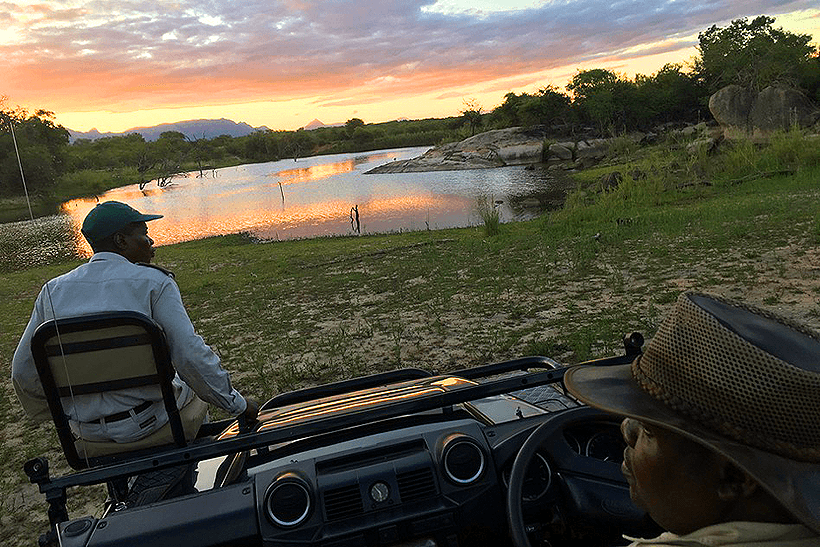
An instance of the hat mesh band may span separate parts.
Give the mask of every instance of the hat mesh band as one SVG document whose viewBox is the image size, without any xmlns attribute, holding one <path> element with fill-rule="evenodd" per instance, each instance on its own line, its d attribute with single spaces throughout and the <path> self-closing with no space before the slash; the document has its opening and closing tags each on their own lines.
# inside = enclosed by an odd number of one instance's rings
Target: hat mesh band
<svg viewBox="0 0 820 547">
<path fill-rule="evenodd" d="M 820 462 L 820 375 L 786 363 L 755 346 L 724 326 L 710 314 L 697 305 L 685 294 L 678 300 L 678 313 L 670 315 L 663 323 L 644 354 L 632 363 L 632 374 L 643 390 L 672 409 L 734 440 L 801 461 Z M 814 339 L 820 339 L 817 334 L 792 321 L 748 305 L 708 296 L 714 299 L 782 323 Z"/>
</svg>

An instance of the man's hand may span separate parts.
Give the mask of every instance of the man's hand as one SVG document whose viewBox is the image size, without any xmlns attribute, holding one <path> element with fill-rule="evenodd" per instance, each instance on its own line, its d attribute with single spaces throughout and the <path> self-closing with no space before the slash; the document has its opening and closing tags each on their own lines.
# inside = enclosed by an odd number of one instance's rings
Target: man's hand
<svg viewBox="0 0 820 547">
<path fill-rule="evenodd" d="M 240 432 L 241 433 L 247 432 L 256 422 L 259 410 L 259 404 L 254 398 L 245 397 L 247 405 L 245 411 L 238 416 L 238 420 Z"/>
</svg>

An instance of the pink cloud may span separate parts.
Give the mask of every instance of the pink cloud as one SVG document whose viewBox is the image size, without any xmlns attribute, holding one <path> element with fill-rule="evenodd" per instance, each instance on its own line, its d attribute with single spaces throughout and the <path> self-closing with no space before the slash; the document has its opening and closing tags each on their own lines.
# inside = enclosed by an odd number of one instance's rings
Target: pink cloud
<svg viewBox="0 0 820 547">
<path fill-rule="evenodd" d="M 595 59 L 629 63 L 631 58 L 678 49 L 692 43 L 669 37 L 695 34 L 713 24 L 724 24 L 731 19 L 747 15 L 783 13 L 817 6 L 810 0 L 691 3 L 645 0 L 609 5 L 593 0 L 571 0 L 548 3 L 537 9 L 490 14 L 485 17 L 436 15 L 420 11 L 432 0 L 351 0 L 332 3 L 316 0 L 221 2 L 204 3 L 180 0 L 168 8 L 140 11 L 139 4 L 124 2 L 91 3 L 84 9 L 66 8 L 59 2 L 43 3 L 21 8 L 10 2 L 0 3 L 0 20 L 15 20 L 23 40 L 0 41 L 0 69 L 6 75 L 2 92 L 18 103 L 60 111 L 101 110 L 125 111 L 204 104 L 213 105 L 322 96 L 322 105 L 337 106 L 371 103 L 384 97 L 397 98 L 439 91 L 442 98 L 456 97 L 464 85 L 489 91 L 499 86 L 491 83 L 507 77 L 509 85 L 533 85 L 532 78 L 520 76 Z M 625 53 L 629 48 L 654 43 L 649 50 Z"/>
</svg>

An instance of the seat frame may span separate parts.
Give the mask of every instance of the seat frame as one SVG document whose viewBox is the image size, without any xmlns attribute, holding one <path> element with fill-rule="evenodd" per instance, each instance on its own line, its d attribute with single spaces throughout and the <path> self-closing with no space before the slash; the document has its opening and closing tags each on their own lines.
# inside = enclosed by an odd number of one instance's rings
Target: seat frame
<svg viewBox="0 0 820 547">
<path fill-rule="evenodd" d="M 75 444 L 76 438 L 69 425 L 69 420 L 62 403 L 62 397 L 74 396 L 151 385 L 159 386 L 174 442 L 168 448 L 187 446 L 180 412 L 177 406 L 172 381 L 175 375 L 164 331 L 161 326 L 144 314 L 132 311 L 116 311 L 54 319 L 45 322 L 38 326 L 32 338 L 31 348 L 35 364 L 62 449 L 70 466 L 78 470 L 141 456 L 151 452 L 157 452 L 155 448 L 129 452 L 127 443 L 123 443 L 123 452 L 104 456 L 91 457 L 80 455 Z M 64 361 L 58 357 L 99 351 L 141 346 L 150 344 L 154 373 L 120 379 L 59 386 L 51 366 L 63 366 Z M 117 336 L 79 342 L 62 342 L 61 338 L 77 332 L 88 332 L 122 326 L 137 326 L 145 334 Z"/>
</svg>

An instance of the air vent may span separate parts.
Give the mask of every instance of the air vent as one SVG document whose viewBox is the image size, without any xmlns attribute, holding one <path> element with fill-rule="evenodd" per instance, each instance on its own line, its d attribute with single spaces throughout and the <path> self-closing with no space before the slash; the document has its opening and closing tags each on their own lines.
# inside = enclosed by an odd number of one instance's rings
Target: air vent
<svg viewBox="0 0 820 547">
<path fill-rule="evenodd" d="M 358 484 L 351 485 L 326 491 L 324 494 L 324 504 L 326 516 L 329 521 L 337 520 L 359 515 L 363 513 L 363 505 Z"/>
<path fill-rule="evenodd" d="M 397 479 L 399 494 L 402 502 L 406 502 L 429 498 L 436 496 L 436 486 L 431 469 L 420 469 L 398 474 Z"/>
<path fill-rule="evenodd" d="M 286 475 L 270 485 L 265 497 L 265 507 L 268 518 L 276 525 L 287 528 L 297 526 L 306 520 L 311 510 L 311 498 L 310 491 L 304 482 L 291 475 Z"/>
<path fill-rule="evenodd" d="M 480 478 L 485 468 L 485 456 L 483 450 L 473 439 L 465 436 L 458 435 L 452 437 L 445 442 L 442 458 L 445 475 L 456 484 L 463 485 L 472 484 Z"/>
</svg>

